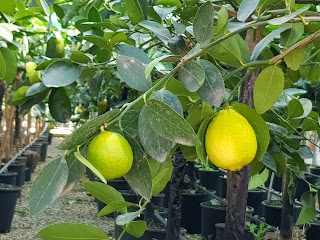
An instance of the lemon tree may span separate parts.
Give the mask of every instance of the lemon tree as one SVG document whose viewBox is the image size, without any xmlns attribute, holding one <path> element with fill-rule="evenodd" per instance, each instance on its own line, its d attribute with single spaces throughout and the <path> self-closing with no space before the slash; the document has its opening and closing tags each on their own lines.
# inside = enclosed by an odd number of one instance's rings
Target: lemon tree
<svg viewBox="0 0 320 240">
<path fill-rule="evenodd" d="M 200 160 L 204 162 L 208 156 L 216 165 L 230 170 L 228 217 L 226 221 L 228 231 L 234 236 L 240 234 L 245 212 L 246 193 L 250 173 L 255 176 L 266 168 L 278 173 L 289 172 L 303 178 L 301 173 L 305 167 L 303 159 L 310 156 L 310 151 L 300 144 L 306 131 L 319 131 L 319 70 L 318 66 L 319 30 L 316 5 L 302 5 L 295 1 L 256 1 L 242 0 L 222 2 L 190 2 L 168 1 L 151 2 L 132 0 L 104 3 L 100 1 L 43 1 L 16 1 L 10 6 L 1 5 L 0 32 L 0 78 L 11 84 L 14 78 L 18 63 L 36 62 L 37 66 L 28 64 L 35 72 L 26 71 L 21 85 L 12 94 L 10 102 L 25 111 L 35 104 L 42 102 L 48 104 L 51 116 L 57 121 L 66 122 L 71 119 L 79 124 L 79 128 L 62 142 L 59 148 L 68 152 L 43 171 L 42 178 L 37 179 L 39 190 L 42 182 L 56 182 L 69 187 L 80 178 L 86 165 L 104 182 L 110 177 L 95 161 L 108 162 L 101 149 L 91 154 L 90 145 L 100 135 L 102 130 L 119 134 L 128 142 L 132 151 L 132 165 L 129 169 L 127 163 L 118 165 L 119 176 L 123 175 L 133 190 L 141 196 L 141 204 L 136 212 L 128 212 L 129 203 L 123 200 L 116 190 L 105 184 L 93 183 L 83 185 L 94 197 L 97 192 L 113 197 L 103 200 L 109 206 L 101 215 L 111 210 L 122 210 L 116 221 L 127 231 L 136 236 L 143 234 L 147 224 L 133 221 L 145 208 L 155 194 L 159 193 L 170 179 L 172 172 L 172 155 L 178 147 L 188 161 Z M 55 192 L 46 191 L 41 199 L 35 194 L 30 199 L 42 208 L 32 210 L 35 214 L 42 211 L 55 201 L 64 189 L 56 188 Z M 47 230 L 54 235 L 64 228 L 61 224 Z M 231 112 L 232 116 L 215 125 L 225 112 Z M 48 181 L 54 170 L 62 178 Z M 312 217 L 302 214 L 299 223 L 307 222 Z M 72 224 L 72 229 L 85 231 L 86 227 Z M 309 201 L 302 201 L 305 209 L 311 209 Z M 310 184 L 311 192 L 305 196 L 309 199 L 313 192 Z M 33 46 L 27 49 L 26 39 Z M 45 239 L 46 229 L 40 235 Z M 28 31 L 17 26 L 27 26 Z M 247 151 L 242 156 L 239 149 Z M 106 147 L 113 147 L 107 140 Z M 226 159 L 232 153 L 233 157 Z"/>
</svg>

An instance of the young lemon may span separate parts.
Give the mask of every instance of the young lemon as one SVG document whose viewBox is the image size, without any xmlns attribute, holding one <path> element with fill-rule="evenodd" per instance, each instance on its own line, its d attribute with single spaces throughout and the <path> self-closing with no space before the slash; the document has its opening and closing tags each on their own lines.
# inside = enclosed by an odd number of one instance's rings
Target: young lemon
<svg viewBox="0 0 320 240">
<path fill-rule="evenodd" d="M 131 147 L 126 139 L 121 135 L 119 133 L 107 131 L 103 131 L 91 140 L 88 147 L 87 156 L 88 161 L 103 175 L 105 179 L 109 180 L 122 177 L 131 169 L 133 161 L 133 153 Z"/>
<path fill-rule="evenodd" d="M 245 118 L 234 110 L 230 108 L 229 109 L 220 111 L 210 123 L 205 136 L 205 145 L 208 156 L 212 163 L 218 167 L 233 171 L 238 171 L 244 166 L 248 165 L 255 157 L 257 149 L 257 140 L 254 131 L 251 126 Z"/>
</svg>

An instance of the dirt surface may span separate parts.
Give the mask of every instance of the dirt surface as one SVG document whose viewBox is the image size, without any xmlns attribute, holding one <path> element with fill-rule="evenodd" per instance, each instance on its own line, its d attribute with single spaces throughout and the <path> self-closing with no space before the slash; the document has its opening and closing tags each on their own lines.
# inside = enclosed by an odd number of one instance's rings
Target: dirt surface
<svg viewBox="0 0 320 240">
<path fill-rule="evenodd" d="M 58 150 L 56 147 L 62 140 L 62 138 L 53 138 L 52 145 L 49 145 L 48 150 L 47 159 L 45 163 L 40 163 L 34 173 L 31 182 L 26 182 L 22 189 L 22 195 L 18 201 L 12 225 L 11 232 L 4 234 L 0 234 L 0 240 L 26 240 L 41 239 L 36 236 L 39 231 L 46 226 L 56 223 L 65 222 L 71 222 L 87 224 L 98 227 L 111 237 L 113 235 L 114 227 L 114 220 L 107 217 L 99 218 L 97 215 L 97 205 L 93 198 L 87 195 L 85 189 L 79 184 L 70 192 L 60 199 L 51 207 L 43 213 L 40 214 L 31 218 L 29 215 L 28 199 L 33 180 L 35 180 L 36 176 L 46 164 L 64 152 Z M 83 181 L 87 180 L 84 176 Z"/>
</svg>

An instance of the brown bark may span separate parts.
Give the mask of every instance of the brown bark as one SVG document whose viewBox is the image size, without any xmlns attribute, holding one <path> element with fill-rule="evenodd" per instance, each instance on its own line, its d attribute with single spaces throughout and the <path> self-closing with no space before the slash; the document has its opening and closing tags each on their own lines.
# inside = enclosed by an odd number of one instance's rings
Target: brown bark
<svg viewBox="0 0 320 240">
<path fill-rule="evenodd" d="M 243 237 L 245 227 L 246 215 L 246 211 L 248 191 L 248 186 L 250 174 L 250 164 L 237 171 L 228 171 L 227 192 L 227 200 L 228 202 L 226 216 L 226 221 L 224 239 L 227 240 L 238 240 L 242 239 L 245 240 Z M 240 98 L 240 102 L 246 104 L 251 107 L 253 107 L 253 89 L 255 81 L 260 71 L 259 69 L 254 72 L 250 74 L 243 84 L 241 90 Z M 251 52 L 260 40 L 262 35 L 263 28 L 259 28 L 257 29 L 251 29 L 247 31 L 246 40 L 250 50 Z"/>
<path fill-rule="evenodd" d="M 31 112 L 30 110 L 27 117 L 28 118 L 27 121 L 27 138 L 26 142 L 27 140 L 26 144 L 30 144 L 31 140 L 31 136 L 30 129 L 32 125 L 31 123 L 32 119 Z"/>
</svg>

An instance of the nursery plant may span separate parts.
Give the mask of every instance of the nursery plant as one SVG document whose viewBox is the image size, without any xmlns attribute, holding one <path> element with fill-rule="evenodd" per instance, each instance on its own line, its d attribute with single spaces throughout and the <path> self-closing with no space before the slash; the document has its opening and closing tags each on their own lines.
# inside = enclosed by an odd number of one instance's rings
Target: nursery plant
<svg viewBox="0 0 320 240">
<path fill-rule="evenodd" d="M 42 212 L 64 192 L 71 189 L 84 173 L 84 164 L 95 173 L 103 183 L 84 183 L 85 188 L 94 195 L 99 195 L 107 205 L 103 212 L 120 211 L 115 222 L 131 235 L 141 236 L 147 227 L 146 222 L 133 220 L 143 211 L 154 196 L 160 192 L 171 178 L 172 168 L 171 157 L 178 147 L 188 161 L 200 160 L 206 162 L 208 156 L 211 161 L 216 162 L 205 143 L 214 139 L 221 151 L 231 152 L 234 145 L 250 149 L 249 157 L 241 160 L 241 154 L 236 154 L 224 162 L 220 166 L 228 170 L 227 208 L 225 234 L 226 239 L 241 239 L 245 226 L 245 214 L 249 177 L 259 173 L 265 166 L 273 171 L 286 173 L 291 187 L 293 176 L 303 177 L 300 173 L 305 170 L 304 158 L 311 152 L 305 147 L 299 145 L 306 131 L 314 130 L 319 132 L 319 73 L 318 68 L 320 27 L 317 7 L 314 2 L 287 0 L 276 1 L 270 0 L 187 1 L 165 0 L 154 1 L 138 0 L 110 1 L 42 1 L 14 1 L 10 4 L 1 4 L 0 27 L 3 49 L 9 49 L 18 44 L 10 38 L 19 28 L 19 38 L 32 43 L 28 54 L 36 64 L 28 64 L 28 79 L 16 91 L 23 96 L 17 105 L 30 106 L 42 101 L 48 103 L 51 115 L 56 121 L 65 122 L 81 107 L 82 113 L 87 112 L 81 116 L 83 124 L 61 143 L 60 148 L 67 153 L 51 162 L 43 170 L 33 186 L 30 198 L 30 211 L 32 215 Z M 118 132 L 129 144 L 133 153 L 132 168 L 124 176 L 130 186 L 141 198 L 136 211 L 128 213 L 128 207 L 133 204 L 123 200 L 121 194 L 107 184 L 102 166 L 91 163 L 86 151 L 90 142 L 103 131 Z M 246 138 L 235 141 L 221 141 L 226 133 L 220 137 L 213 132 L 206 133 L 209 125 L 225 111 L 230 111 L 240 118 L 250 130 L 252 146 L 245 145 Z M 39 231 L 40 238 L 49 239 L 48 235 L 58 238 L 81 237 L 109 239 L 101 230 L 80 224 L 56 224 Z M 301 200 L 303 207 L 299 220 L 301 224 L 310 221 L 315 213 L 312 198 L 314 192 L 313 185 L 311 191 L 303 195 Z M 222 128 L 230 131 L 230 138 L 237 139 L 238 135 L 232 117 Z M 98 104 L 106 99 L 106 112 L 97 116 Z M 1 52 L 0 67 L 10 63 L 9 58 Z M 283 237 L 290 237 L 290 226 L 286 226 L 288 231 L 282 231 Z M 234 161 L 240 161 L 237 167 L 229 167 Z M 83 121 L 91 115 L 91 121 Z M 3 66 L 0 76 L 4 78 Z"/>
</svg>

